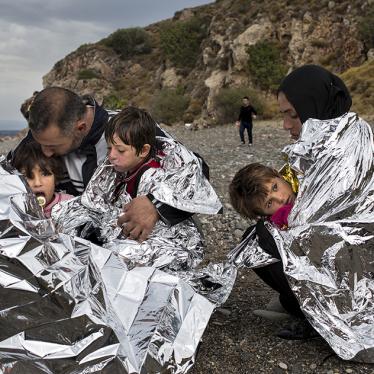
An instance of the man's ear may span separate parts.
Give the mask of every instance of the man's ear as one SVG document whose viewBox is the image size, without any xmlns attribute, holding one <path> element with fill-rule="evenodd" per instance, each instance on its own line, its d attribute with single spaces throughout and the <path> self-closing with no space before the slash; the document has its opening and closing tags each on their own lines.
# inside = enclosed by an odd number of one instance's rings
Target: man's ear
<svg viewBox="0 0 374 374">
<path fill-rule="evenodd" d="M 144 144 L 140 153 L 140 157 L 143 157 L 144 158 L 148 156 L 151 149 L 151 146 L 148 144 Z"/>
<path fill-rule="evenodd" d="M 78 132 L 85 134 L 87 131 L 87 125 L 85 121 L 81 120 L 76 123 L 76 128 Z"/>
</svg>

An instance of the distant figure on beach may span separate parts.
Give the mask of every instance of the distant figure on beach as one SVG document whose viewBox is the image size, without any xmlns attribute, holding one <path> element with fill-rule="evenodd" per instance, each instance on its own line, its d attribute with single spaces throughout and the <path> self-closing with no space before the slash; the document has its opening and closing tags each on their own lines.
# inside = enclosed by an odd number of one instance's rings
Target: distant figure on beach
<svg viewBox="0 0 374 374">
<path fill-rule="evenodd" d="M 59 87 L 48 87 L 38 93 L 25 104 L 25 116 L 28 120 L 30 131 L 20 144 L 27 142 L 33 139 L 39 143 L 42 151 L 48 157 L 55 156 L 62 156 L 66 170 L 63 178 L 57 187 L 69 194 L 76 196 L 82 193 L 89 182 L 97 166 L 103 161 L 107 154 L 107 147 L 104 134 L 108 121 L 114 113 L 110 113 L 97 103 L 93 97 L 87 95 L 82 97 L 67 89 Z M 145 240 L 153 229 L 157 221 L 161 219 L 169 225 L 173 225 L 191 217 L 193 213 L 175 208 L 149 196 L 140 196 L 132 200 L 125 208 L 126 212 L 118 218 L 118 224 L 123 227 L 123 232 L 128 235 L 131 231 L 132 239 Z M 181 180 L 191 174 L 184 171 L 190 166 L 190 162 L 196 164 L 195 174 L 204 173 L 205 177 L 209 175 L 208 167 L 200 156 L 192 154 L 191 158 L 183 164 L 178 171 Z M 175 142 L 157 125 L 157 135 L 169 138 Z M 188 154 L 193 153 L 186 150 Z"/>
<path fill-rule="evenodd" d="M 252 130 L 253 126 L 252 119 L 256 118 L 257 112 L 250 103 L 249 97 L 245 96 L 242 100 L 243 105 L 241 106 L 238 118 L 236 125 L 239 129 L 239 133 L 241 141 L 241 144 L 245 144 L 245 138 L 244 133 L 247 129 L 248 139 L 248 145 L 251 146 L 253 145 L 253 141 Z"/>
</svg>

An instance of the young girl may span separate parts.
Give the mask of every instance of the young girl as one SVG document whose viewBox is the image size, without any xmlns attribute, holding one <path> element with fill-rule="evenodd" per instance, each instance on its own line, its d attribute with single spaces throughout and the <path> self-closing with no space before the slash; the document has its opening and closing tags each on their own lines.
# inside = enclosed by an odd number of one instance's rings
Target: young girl
<svg viewBox="0 0 374 374">
<path fill-rule="evenodd" d="M 55 187 L 56 179 L 61 173 L 61 165 L 58 159 L 54 158 L 49 158 L 44 155 L 38 143 L 30 141 L 17 148 L 12 161 L 12 165 L 20 172 L 24 175 L 32 191 L 36 196 L 38 202 L 47 218 L 51 217 L 51 211 L 54 206 L 62 201 L 72 199 L 74 196 L 66 194 L 55 192 Z"/>
<path fill-rule="evenodd" d="M 291 210 L 296 197 L 291 185 L 283 178 L 281 174 L 274 169 L 258 163 L 254 163 L 246 166 L 237 172 L 232 181 L 229 188 L 230 198 L 232 204 L 235 210 L 245 217 L 252 219 L 256 219 L 260 217 L 266 217 L 281 229 L 287 229 L 288 225 L 288 216 Z"/>
</svg>

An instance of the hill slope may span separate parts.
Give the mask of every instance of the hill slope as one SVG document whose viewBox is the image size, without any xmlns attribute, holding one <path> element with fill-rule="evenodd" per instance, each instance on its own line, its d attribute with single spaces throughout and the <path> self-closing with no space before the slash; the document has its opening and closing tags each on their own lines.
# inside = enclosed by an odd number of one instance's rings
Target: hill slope
<svg viewBox="0 0 374 374">
<path fill-rule="evenodd" d="M 219 114 L 215 98 L 226 88 L 230 88 L 236 100 L 245 89 L 259 101 L 263 101 L 265 95 L 268 103 L 275 99 L 270 94 L 284 74 L 294 67 L 307 63 L 321 64 L 338 74 L 363 65 L 373 53 L 370 36 L 374 18 L 374 2 L 370 0 L 346 1 L 337 2 L 324 0 L 282 0 L 275 2 L 268 0 L 260 2 L 244 0 L 218 0 L 214 3 L 180 11 L 171 19 L 142 28 L 118 30 L 98 43 L 84 45 L 55 64 L 53 68 L 43 79 L 44 86 L 59 85 L 82 93 L 91 93 L 109 107 L 117 107 L 130 103 L 151 109 L 158 119 L 171 122 L 183 119 L 187 121 L 198 117 Z M 373 83 L 370 82 L 361 94 L 367 97 L 369 104 L 364 106 L 365 113 L 374 113 Z M 265 115 L 274 113 L 268 104 L 263 109 Z M 365 35 L 362 25 L 368 25 L 369 39 Z M 363 69 L 359 69 L 350 74 L 362 74 Z"/>
</svg>

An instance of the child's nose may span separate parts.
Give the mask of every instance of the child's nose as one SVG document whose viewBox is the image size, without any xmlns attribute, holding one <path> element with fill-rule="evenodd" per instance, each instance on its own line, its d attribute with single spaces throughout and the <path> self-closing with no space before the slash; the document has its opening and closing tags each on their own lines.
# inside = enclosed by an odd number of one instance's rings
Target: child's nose
<svg viewBox="0 0 374 374">
<path fill-rule="evenodd" d="M 108 154 L 109 159 L 114 160 L 115 158 L 115 151 L 114 153 L 113 149 L 111 149 Z"/>
<path fill-rule="evenodd" d="M 42 182 L 40 177 L 39 176 L 35 176 L 32 181 L 31 185 L 34 187 L 38 187 L 42 185 Z"/>
<path fill-rule="evenodd" d="M 286 203 L 287 199 L 284 195 L 279 195 L 273 198 L 278 204 L 283 205 Z"/>
</svg>

